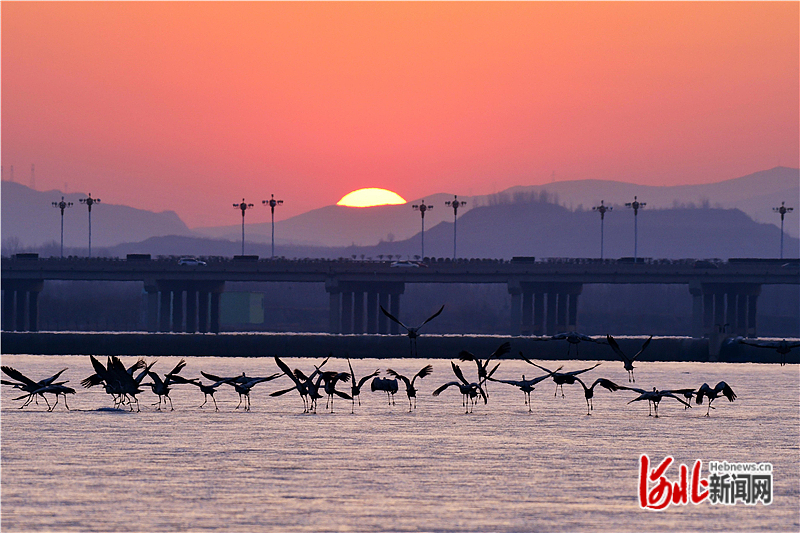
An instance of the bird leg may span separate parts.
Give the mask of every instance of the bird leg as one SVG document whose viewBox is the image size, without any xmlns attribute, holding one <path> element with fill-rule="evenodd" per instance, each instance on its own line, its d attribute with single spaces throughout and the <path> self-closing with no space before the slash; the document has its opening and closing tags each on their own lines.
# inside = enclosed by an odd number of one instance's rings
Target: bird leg
<svg viewBox="0 0 800 533">
<path fill-rule="evenodd" d="M 212 401 L 214 402 L 215 407 L 215 411 L 219 411 L 217 404 L 213 395 L 210 397 L 212 397 Z"/>
<path fill-rule="evenodd" d="M 169 399 L 171 410 L 172 411 L 174 411 L 174 407 L 171 399 L 167 394 L 166 399 Z M 166 404 L 166 401 L 165 402 Z"/>
</svg>

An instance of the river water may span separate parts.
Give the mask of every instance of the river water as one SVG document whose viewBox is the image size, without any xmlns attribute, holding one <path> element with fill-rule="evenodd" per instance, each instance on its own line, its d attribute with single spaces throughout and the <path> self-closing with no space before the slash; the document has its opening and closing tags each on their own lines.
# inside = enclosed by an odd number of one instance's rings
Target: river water
<svg viewBox="0 0 800 533">
<path fill-rule="evenodd" d="M 627 403 L 636 393 L 596 388 L 594 413 L 588 417 L 581 385 L 564 386 L 565 398 L 554 396 L 555 385 L 548 378 L 533 391 L 531 414 L 517 388 L 498 383 L 489 384 L 489 402 L 466 415 L 456 387 L 432 397 L 435 387 L 455 379 L 448 360 L 353 360 L 357 376 L 388 367 L 411 376 L 430 361 L 434 374 L 418 381 L 418 408 L 410 413 L 402 386 L 392 407 L 383 393 L 366 391 L 352 415 L 350 401 L 338 399 L 332 414 L 321 399 L 316 414 L 302 414 L 302 403 L 296 392 L 273 398 L 268 393 L 292 386 L 285 376 L 252 389 L 252 411 L 235 410 L 239 395 L 226 385 L 216 394 L 221 411 L 198 407 L 204 396 L 195 386 L 176 386 L 171 395 L 175 411 L 156 411 L 150 389 L 141 395 L 141 412 L 117 411 L 101 387 L 83 389 L 78 382 L 93 373 L 88 356 L 8 356 L 1 361 L 38 381 L 68 366 L 63 376 L 78 392 L 69 398 L 70 412 L 61 403 L 50 413 L 42 402 L 18 410 L 17 392 L 3 385 L 0 409 L 2 460 L 2 531 L 9 531 L 521 531 L 800 531 L 800 377 L 797 366 L 708 363 L 638 363 L 636 387 L 693 388 L 726 380 L 739 397 L 733 403 L 718 398 L 708 418 L 705 404 L 688 410 L 670 398 L 662 401 L 658 418 L 649 417 L 646 402 Z M 707 461 L 772 463 L 772 503 L 717 505 L 709 503 L 673 505 L 659 512 L 639 508 L 639 456 L 646 453 L 655 466 L 670 455 L 675 461 L 665 475 L 677 482 L 679 465 L 702 460 L 705 479 Z M 220 375 L 268 375 L 279 370 L 271 358 L 190 358 L 181 375 L 198 378 L 200 370 Z M 542 374 L 522 361 L 504 361 L 494 377 L 512 380 Z M 585 374 L 588 382 L 602 376 L 627 385 L 622 363 L 606 362 Z M 595 364 L 582 361 L 549 361 L 544 366 L 576 370 Z M 176 365 L 178 358 L 162 357 L 152 369 L 162 375 Z M 320 359 L 286 359 L 289 365 L 309 372 Z M 332 358 L 326 369 L 346 371 L 347 361 Z M 458 363 L 475 380 L 475 363 Z"/>
</svg>

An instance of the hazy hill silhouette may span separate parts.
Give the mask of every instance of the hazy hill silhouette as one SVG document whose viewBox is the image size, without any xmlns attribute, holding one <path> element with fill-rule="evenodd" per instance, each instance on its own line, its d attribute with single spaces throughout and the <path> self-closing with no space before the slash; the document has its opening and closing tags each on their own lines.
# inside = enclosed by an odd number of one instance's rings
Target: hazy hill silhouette
<svg viewBox="0 0 800 533">
<path fill-rule="evenodd" d="M 781 200 L 798 209 L 800 170 L 780 167 L 715 184 L 669 187 L 649 187 L 617 182 L 593 180 L 552 183 L 540 186 L 515 187 L 494 195 L 461 197 L 469 203 L 459 211 L 459 255 L 463 257 L 509 257 L 517 255 L 589 257 L 599 255 L 599 216 L 588 209 L 602 200 L 616 208 L 606 215 L 605 252 L 606 257 L 633 256 L 633 214 L 623 206 L 636 195 L 648 205 L 640 214 L 639 256 L 661 257 L 729 257 L 733 256 L 774 257 L 779 254 L 779 217 L 771 211 Z M 391 255 L 418 256 L 421 218 L 410 206 L 420 200 L 404 205 L 362 209 L 328 206 L 276 223 L 276 254 L 288 257 L 337 257 Z M 102 202 L 92 212 L 93 247 L 106 248 L 114 255 L 137 252 L 159 255 L 232 255 L 241 253 L 241 226 L 190 229 L 172 212 L 156 213 Z M 25 248 L 59 240 L 60 212 L 49 204 L 60 199 L 60 191 L 39 192 L 14 182 L 2 182 L 2 235 L 5 245 L 12 236 Z M 454 195 L 441 193 L 425 196 L 426 203 L 435 207 L 426 213 L 426 256 L 452 257 L 452 210 L 443 204 Z M 82 194 L 69 194 L 66 199 L 76 204 L 65 215 L 65 246 L 80 255 L 88 240 L 88 218 L 85 207 L 77 203 Z M 247 252 L 269 257 L 270 223 L 246 225 Z M 795 242 L 787 235 L 797 235 L 799 211 L 787 216 L 785 256 L 797 255 Z M 753 213 L 769 224 L 759 224 L 744 214 Z M 211 239 L 195 239 L 201 235 L 215 237 Z"/>
<path fill-rule="evenodd" d="M 15 238 L 24 246 L 38 246 L 55 241 L 60 243 L 60 230 L 61 218 L 60 209 L 52 207 L 51 202 L 59 202 L 63 195 L 66 202 L 73 202 L 73 206 L 65 210 L 64 223 L 64 247 L 88 247 L 88 208 L 79 202 L 79 198 L 85 198 L 87 194 L 77 193 L 65 194 L 59 190 L 38 191 L 15 182 L 2 181 L 2 236 L 3 242 Z M 155 235 L 194 235 L 173 210 L 160 213 L 102 202 L 92 207 L 92 246 L 100 248 L 122 243 L 139 241 Z M 102 194 L 94 196 L 104 200 Z"/>
<path fill-rule="evenodd" d="M 535 193 L 518 195 L 516 201 L 498 202 L 493 205 L 474 208 L 458 220 L 458 256 L 472 258 L 510 258 L 514 256 L 557 257 L 600 257 L 600 216 L 591 210 L 571 211 L 561 206 L 544 201 Z M 740 210 L 704 208 L 655 209 L 645 208 L 639 212 L 639 256 L 658 258 L 714 258 L 727 259 L 733 257 L 771 258 L 779 255 L 780 231 L 774 225 L 756 223 Z M 154 255 L 230 256 L 241 253 L 241 242 L 187 237 L 157 237 L 142 242 L 120 245 L 107 251 L 112 255 L 123 256 L 127 253 L 150 253 Z M 364 247 L 323 247 L 276 245 L 276 255 L 291 258 L 309 257 L 330 258 L 378 258 L 384 256 L 411 258 L 420 254 L 420 234 L 408 239 Z M 620 207 L 605 217 L 605 258 L 633 256 L 634 234 L 634 216 L 632 210 Z M 425 232 L 425 253 L 431 257 L 453 257 L 453 224 L 444 221 Z M 266 244 L 246 242 L 245 253 L 269 258 L 271 248 Z M 786 236 L 784 257 L 799 257 L 800 240 Z"/>
<path fill-rule="evenodd" d="M 604 200 L 606 205 L 622 206 L 636 195 L 651 209 L 690 207 L 715 207 L 723 209 L 739 209 L 758 222 L 779 224 L 779 217 L 771 210 L 783 201 L 797 208 L 800 197 L 800 169 L 778 167 L 742 177 L 711 184 L 676 186 L 644 186 L 621 182 L 598 180 L 565 181 L 536 186 L 516 186 L 494 195 L 472 196 L 458 196 L 468 204 L 459 210 L 459 218 L 474 208 L 513 200 L 515 196 L 546 192 L 556 202 L 570 209 L 589 208 Z M 385 206 L 363 209 L 334 206 L 326 206 L 276 223 L 276 243 L 321 246 L 373 245 L 389 240 L 390 232 L 396 241 L 407 239 L 421 231 L 421 220 L 419 214 L 412 211 L 411 204 L 420 204 L 421 198 L 398 206 Z M 433 194 L 425 197 L 426 204 L 433 205 L 434 209 L 426 213 L 426 230 L 442 222 L 453 222 L 453 212 L 444 202 L 453 199 L 453 194 Z M 215 238 L 240 239 L 241 226 L 234 223 L 229 226 L 210 228 L 194 228 L 198 234 Z M 247 225 L 247 238 L 254 242 L 271 242 L 271 223 Z M 785 229 L 788 235 L 799 237 L 800 225 L 790 219 Z"/>
</svg>

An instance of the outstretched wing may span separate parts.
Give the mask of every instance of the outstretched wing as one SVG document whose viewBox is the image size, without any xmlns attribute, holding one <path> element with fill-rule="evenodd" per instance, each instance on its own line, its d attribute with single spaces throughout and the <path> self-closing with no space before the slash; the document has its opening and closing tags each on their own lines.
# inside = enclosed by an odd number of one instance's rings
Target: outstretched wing
<svg viewBox="0 0 800 533">
<path fill-rule="evenodd" d="M 632 361 L 636 359 L 649 345 L 653 337 L 652 334 L 643 344 L 641 348 L 631 359 Z"/>
<path fill-rule="evenodd" d="M 433 396 L 437 396 L 443 391 L 449 387 L 452 386 L 458 386 L 461 384 L 455 381 L 451 381 L 439 387 L 435 390 L 434 390 L 432 394 Z"/>
<path fill-rule="evenodd" d="M 274 358 L 280 370 L 286 375 L 292 379 L 296 386 L 300 383 L 292 372 L 288 365 L 287 365 L 276 355 Z"/>
<path fill-rule="evenodd" d="M 475 361 L 477 360 L 475 356 L 471 352 L 464 350 L 463 350 L 459 352 L 459 359 L 462 361 Z"/>
<path fill-rule="evenodd" d="M 489 359 L 500 357 L 510 352 L 511 348 L 510 342 L 505 342 L 499 346 L 489 357 Z"/>
<path fill-rule="evenodd" d="M 10 377 L 14 379 L 32 387 L 38 387 L 37 383 L 25 376 L 20 372 L 13 368 L 8 366 L 2 366 L 0 369 L 6 374 Z"/>
<path fill-rule="evenodd" d="M 597 378 L 590 388 L 594 388 L 598 384 L 603 387 L 612 392 L 619 390 L 620 386 L 609 380 L 605 378 Z"/>
<path fill-rule="evenodd" d="M 618 385 L 618 389 L 621 390 L 630 390 L 636 392 L 640 394 L 645 394 L 653 391 L 647 391 L 643 389 L 631 387 L 626 386 Z"/>
<path fill-rule="evenodd" d="M 498 369 L 501 363 L 498 362 L 493 368 L 492 370 L 487 373 L 485 379 L 487 379 L 491 377 Z"/>
<path fill-rule="evenodd" d="M 199 380 L 193 379 L 189 379 L 179 375 L 175 375 L 171 377 L 171 380 L 179 384 L 191 384 L 195 385 L 199 387 L 201 385 L 200 384 Z"/>
<path fill-rule="evenodd" d="M 615 339 L 611 335 L 607 335 L 607 339 L 608 343 L 614 352 L 625 361 L 633 361 L 627 357 L 621 349 Z"/>
<path fill-rule="evenodd" d="M 271 397 L 277 397 L 297 389 L 297 385 L 287 389 L 281 390 L 271 393 L 270 394 Z"/>
<path fill-rule="evenodd" d="M 704 395 L 708 397 L 711 392 L 711 389 L 707 383 L 703 383 L 703 384 L 698 390 L 696 394 L 696 404 L 702 404 Z"/>
<path fill-rule="evenodd" d="M 166 373 L 166 377 L 172 377 L 175 375 L 179 374 L 181 371 L 186 365 L 185 359 L 181 359 L 177 365 L 173 368 L 174 369 L 167 374 Z"/>
<path fill-rule="evenodd" d="M 52 376 L 43 380 L 42 379 L 39 383 L 43 385 L 51 385 L 61 374 L 67 370 L 67 368 L 64 368 Z"/>
<path fill-rule="evenodd" d="M 477 390 L 483 398 L 485 404 L 488 404 L 488 398 L 485 392 L 482 387 L 478 386 L 477 389 Z"/>
<path fill-rule="evenodd" d="M 411 386 L 413 386 L 416 379 L 418 378 L 422 379 L 431 374 L 433 369 L 432 365 L 429 364 L 424 367 L 418 372 L 414 376 L 411 381 Z"/>
<path fill-rule="evenodd" d="M 387 311 L 381 306 L 379 306 L 382 313 L 390 319 L 395 322 L 401 326 L 405 329 L 408 330 L 409 328 L 398 319 L 391 314 Z"/>
<path fill-rule="evenodd" d="M 451 365 L 455 375 L 462 383 L 466 385 L 470 385 L 470 384 L 465 378 L 459 366 L 452 362 L 451 361 Z"/>
<path fill-rule="evenodd" d="M 387 369 L 387 374 L 401 380 L 405 383 L 406 387 L 410 387 L 411 383 L 408 378 L 398 373 L 392 369 Z"/>
<path fill-rule="evenodd" d="M 726 382 L 722 381 L 715 386 L 714 391 L 717 392 L 721 391 L 724 396 L 731 402 L 732 402 L 736 399 L 736 395 L 729 385 Z"/>
<path fill-rule="evenodd" d="M 378 369 L 377 368 L 374 372 L 362 378 L 358 383 L 358 387 L 359 389 L 363 386 L 366 381 L 380 374 L 380 370 Z"/>
<path fill-rule="evenodd" d="M 438 316 L 443 311 L 444 307 L 444 305 L 442 305 L 440 309 L 435 313 L 432 315 L 421 324 L 417 327 L 417 330 Z"/>
<path fill-rule="evenodd" d="M 669 392 L 661 391 L 662 396 L 665 397 L 670 397 L 677 400 L 678 401 L 688 407 L 692 407 L 689 403 L 675 395 Z"/>
<path fill-rule="evenodd" d="M 201 371 L 201 375 L 212 381 L 216 382 L 217 381 L 224 381 L 231 378 L 225 378 Z"/>
<path fill-rule="evenodd" d="M 537 364 L 528 359 L 523 356 L 522 352 L 520 352 L 520 355 L 525 362 L 547 372 L 551 374 L 555 372 L 552 372 L 548 369 Z"/>
<path fill-rule="evenodd" d="M 529 380 L 530 385 L 534 385 L 546 379 L 551 377 L 556 373 L 560 371 L 563 367 L 563 365 L 554 370 L 555 371 L 551 371 L 547 370 L 548 374 Z M 533 365 L 536 366 L 538 365 Z M 541 368 L 543 367 L 538 367 Z"/>
<path fill-rule="evenodd" d="M 601 364 L 602 363 L 598 363 L 588 368 L 576 371 L 572 371 L 565 374 L 567 374 L 573 376 L 573 377 L 578 375 L 579 374 L 586 372 L 595 368 Z"/>
</svg>

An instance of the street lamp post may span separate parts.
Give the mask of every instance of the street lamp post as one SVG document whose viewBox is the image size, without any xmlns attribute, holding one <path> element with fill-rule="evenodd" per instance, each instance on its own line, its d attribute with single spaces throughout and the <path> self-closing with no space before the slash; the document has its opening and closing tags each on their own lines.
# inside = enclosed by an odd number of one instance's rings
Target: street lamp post
<svg viewBox="0 0 800 533">
<path fill-rule="evenodd" d="M 613 207 L 608 206 L 604 206 L 604 202 L 605 201 L 601 200 L 601 205 L 591 208 L 599 213 L 600 213 L 601 219 L 601 261 L 604 257 L 604 216 L 606 212 L 613 210 Z"/>
<path fill-rule="evenodd" d="M 242 218 L 242 255 L 244 255 L 245 231 L 245 213 L 248 208 L 251 208 L 255 205 L 246 203 L 244 197 L 241 203 L 233 204 L 233 207 L 241 210 Z"/>
<path fill-rule="evenodd" d="M 424 259 L 424 217 L 427 210 L 433 209 L 433 205 L 426 205 L 424 199 L 423 199 L 420 205 L 412 205 L 412 209 L 420 211 L 422 221 L 421 244 L 421 258 Z"/>
<path fill-rule="evenodd" d="M 274 231 L 275 228 L 274 223 L 274 212 L 276 206 L 283 204 L 283 200 L 274 200 L 274 193 L 269 201 L 265 200 L 262 201 L 262 204 L 270 206 L 272 219 L 272 243 L 271 256 L 273 259 L 275 255 L 274 244 L 275 246 Z"/>
<path fill-rule="evenodd" d="M 466 205 L 467 201 L 461 201 L 457 200 L 457 195 L 455 195 L 453 201 L 445 201 L 446 206 L 452 207 L 454 212 L 454 245 L 453 260 L 457 259 L 456 258 L 456 234 L 457 214 L 458 208 L 462 206 Z"/>
<path fill-rule="evenodd" d="M 781 217 L 781 229 L 780 252 L 780 259 L 783 259 L 784 237 L 784 220 L 785 214 L 793 211 L 793 208 L 789 207 L 789 208 L 785 207 L 785 202 L 782 202 L 780 207 L 773 208 L 773 211 L 779 213 Z"/>
<path fill-rule="evenodd" d="M 60 208 L 61 214 L 61 251 L 60 253 L 62 259 L 63 257 L 63 246 L 64 224 L 64 213 L 65 209 L 70 207 L 74 204 L 71 202 L 66 202 L 63 195 L 60 202 L 52 202 L 52 206 L 55 207 Z"/>
<path fill-rule="evenodd" d="M 638 210 L 645 207 L 646 203 L 642 202 L 638 202 L 637 196 L 634 197 L 634 202 L 626 203 L 625 206 L 634 209 L 634 226 L 635 232 L 634 255 L 634 263 L 636 263 L 638 255 L 638 227 L 637 223 L 638 217 Z"/>
<path fill-rule="evenodd" d="M 89 242 L 88 255 L 91 259 L 91 237 L 92 233 L 91 228 L 91 217 L 92 205 L 101 201 L 99 198 L 92 198 L 90 192 L 87 198 L 83 198 L 78 201 L 83 204 L 87 205 L 88 209 L 89 235 Z"/>
</svg>

